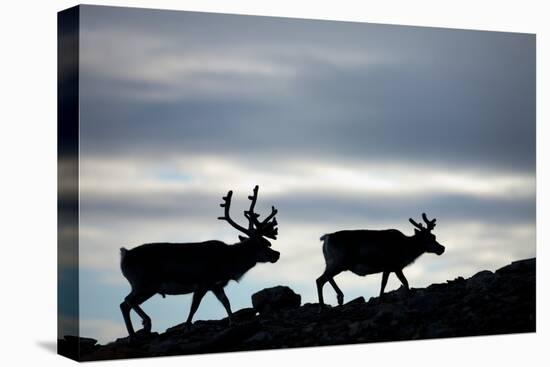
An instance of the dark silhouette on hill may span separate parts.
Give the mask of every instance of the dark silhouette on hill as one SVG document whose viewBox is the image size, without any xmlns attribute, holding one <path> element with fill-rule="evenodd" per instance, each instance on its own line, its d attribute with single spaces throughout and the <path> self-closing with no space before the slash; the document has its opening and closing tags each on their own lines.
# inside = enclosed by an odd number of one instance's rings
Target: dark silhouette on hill
<svg viewBox="0 0 550 367">
<path fill-rule="evenodd" d="M 131 291 L 120 305 L 129 336 L 134 338 L 135 332 L 130 317 L 130 311 L 134 310 L 141 318 L 143 323 L 143 333 L 149 333 L 152 327 L 151 318 L 141 309 L 140 305 L 157 293 L 163 296 L 193 293 L 192 302 L 187 322 L 191 326 L 192 319 L 203 297 L 208 291 L 212 291 L 224 307 L 231 322 L 232 313 L 229 301 L 223 289 L 230 280 L 239 280 L 244 274 L 258 263 L 275 262 L 279 259 L 280 253 L 270 248 L 271 244 L 265 237 L 276 239 L 278 233 L 276 218 L 277 210 L 273 207 L 270 215 L 260 222 L 259 215 L 254 211 L 258 193 L 258 186 L 256 186 L 250 199 L 251 203 L 249 210 L 244 212 L 248 222 L 248 229 L 238 225 L 230 216 L 232 190 L 223 199 L 224 216 L 217 218 L 225 221 L 248 237 L 240 237 L 240 242 L 230 246 L 220 241 L 208 241 L 197 243 L 152 243 L 142 245 L 130 250 L 121 247 L 121 269 L 131 286 Z"/>
<path fill-rule="evenodd" d="M 306 304 L 300 307 L 300 298 L 289 287 L 280 287 L 264 290 L 260 296 L 256 296 L 255 307 L 239 310 L 233 314 L 234 323 L 229 327 L 228 319 L 196 322 L 188 328 L 184 323 L 168 329 L 163 333 L 139 334 L 131 343 L 126 336 L 106 345 L 97 345 L 94 339 L 80 338 L 80 356 L 73 356 L 81 360 L 93 360 L 253 350 L 406 340 L 531 332 L 535 331 L 536 318 L 535 291 L 536 259 L 529 259 L 515 262 L 494 272 L 482 271 L 467 279 L 460 277 L 441 284 L 434 284 L 422 289 L 399 290 L 386 293 L 383 298 L 372 298 L 367 302 L 361 297 L 337 307 L 325 306 L 325 312 L 318 313 L 318 304 Z M 76 349 L 78 338 L 69 337 L 59 342 L 59 352 Z"/>
<path fill-rule="evenodd" d="M 408 220 L 416 227 L 414 235 L 410 237 L 395 229 L 383 230 L 347 230 L 323 235 L 320 239 L 323 243 L 323 253 L 326 264 L 325 272 L 316 280 L 319 301 L 320 305 L 324 305 L 323 294 L 323 286 L 328 281 L 336 292 L 338 304 L 342 305 L 344 301 L 344 296 L 333 277 L 344 271 L 351 271 L 358 275 L 363 276 L 382 272 L 382 280 L 380 292 L 382 297 L 391 271 L 395 273 L 403 285 L 405 289 L 409 290 L 409 284 L 403 273 L 402 269 L 415 261 L 419 256 L 426 252 L 440 255 L 445 251 L 445 247 L 438 243 L 435 236 L 431 232 L 435 226 L 436 218 L 430 221 L 424 212 L 422 217 L 426 224 L 426 228 L 412 219 Z"/>
</svg>

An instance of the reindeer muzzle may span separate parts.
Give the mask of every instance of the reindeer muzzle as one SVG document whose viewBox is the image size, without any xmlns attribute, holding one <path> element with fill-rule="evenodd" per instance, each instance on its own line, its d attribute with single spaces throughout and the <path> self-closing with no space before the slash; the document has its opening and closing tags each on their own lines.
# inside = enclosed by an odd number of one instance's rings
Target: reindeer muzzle
<svg viewBox="0 0 550 367">
<path fill-rule="evenodd" d="M 272 263 L 276 263 L 279 259 L 280 257 L 280 253 L 277 251 L 272 251 L 274 252 L 270 259 L 271 264 Z"/>
</svg>

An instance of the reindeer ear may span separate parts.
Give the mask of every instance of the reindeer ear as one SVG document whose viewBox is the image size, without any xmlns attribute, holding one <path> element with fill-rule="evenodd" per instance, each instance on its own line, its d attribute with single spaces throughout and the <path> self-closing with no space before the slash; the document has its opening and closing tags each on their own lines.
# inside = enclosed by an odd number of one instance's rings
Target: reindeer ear
<svg viewBox="0 0 550 367">
<path fill-rule="evenodd" d="M 243 242 L 249 239 L 249 238 L 242 236 L 239 235 L 238 237 L 241 242 Z"/>
<path fill-rule="evenodd" d="M 422 232 L 418 230 L 419 229 L 414 229 L 415 235 L 418 235 Z"/>
</svg>

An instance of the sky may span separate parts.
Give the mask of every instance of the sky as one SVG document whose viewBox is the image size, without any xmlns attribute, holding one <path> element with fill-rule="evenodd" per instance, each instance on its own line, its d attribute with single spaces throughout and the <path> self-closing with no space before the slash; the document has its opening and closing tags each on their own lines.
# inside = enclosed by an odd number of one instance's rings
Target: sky
<svg viewBox="0 0 550 367">
<path fill-rule="evenodd" d="M 80 334 L 105 342 L 127 335 L 118 306 L 130 289 L 119 268 L 119 247 L 131 248 L 147 242 L 194 242 L 213 239 L 236 243 L 238 232 L 219 219 L 221 197 L 233 189 L 232 213 L 242 213 L 254 184 L 260 186 L 257 210 L 266 216 L 272 204 L 278 208 L 279 238 L 272 245 L 282 256 L 276 264 L 259 264 L 238 283 L 232 282 L 225 288 L 234 310 L 251 306 L 250 296 L 259 289 L 286 284 L 302 295 L 302 302 L 316 302 L 315 279 L 325 270 L 319 236 L 342 229 L 398 229 L 411 236 L 410 217 L 420 220 L 422 211 L 438 219 L 434 233 L 447 250 L 442 256 L 424 255 L 404 271 L 412 287 L 422 287 L 459 276 L 468 277 L 483 269 L 494 270 L 515 260 L 535 256 L 535 35 L 526 34 L 201 13 L 83 6 L 80 21 L 80 230 Z M 190 295 L 161 297 L 157 295 L 142 305 L 157 332 L 185 321 L 190 305 Z M 381 275 L 362 277 L 344 272 L 335 278 L 347 299 L 377 296 Z M 223 306 L 210 293 L 203 301 L 194 320 L 225 318 Z M 337 302 L 332 288 L 325 286 L 325 300 L 333 305 Z M 387 290 L 399 288 L 399 282 L 392 274 Z M 140 324 L 134 313 L 135 327 Z"/>
</svg>

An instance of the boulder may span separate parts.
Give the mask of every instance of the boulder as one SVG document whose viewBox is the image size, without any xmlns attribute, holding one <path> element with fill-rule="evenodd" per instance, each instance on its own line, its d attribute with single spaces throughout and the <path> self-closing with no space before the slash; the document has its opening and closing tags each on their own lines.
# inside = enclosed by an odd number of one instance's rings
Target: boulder
<svg viewBox="0 0 550 367">
<path fill-rule="evenodd" d="M 355 306 L 362 305 L 366 302 L 365 301 L 364 297 L 360 296 L 348 302 L 344 305 L 344 307 L 349 306 Z"/>
<path fill-rule="evenodd" d="M 471 281 L 484 281 L 491 278 L 493 275 L 493 273 L 491 271 L 487 270 L 482 270 L 484 271 L 481 271 L 472 276 Z"/>
<path fill-rule="evenodd" d="M 275 286 L 277 287 L 267 288 L 262 290 L 252 295 L 252 302 L 253 308 L 261 314 L 286 309 L 290 309 L 300 307 L 301 303 L 301 296 L 297 294 L 290 288 L 286 286 Z"/>
<path fill-rule="evenodd" d="M 522 273 L 530 269 L 536 269 L 536 258 L 527 259 L 523 260 L 515 261 L 508 265 L 501 268 L 496 271 L 497 274 L 507 274 Z"/>
</svg>

